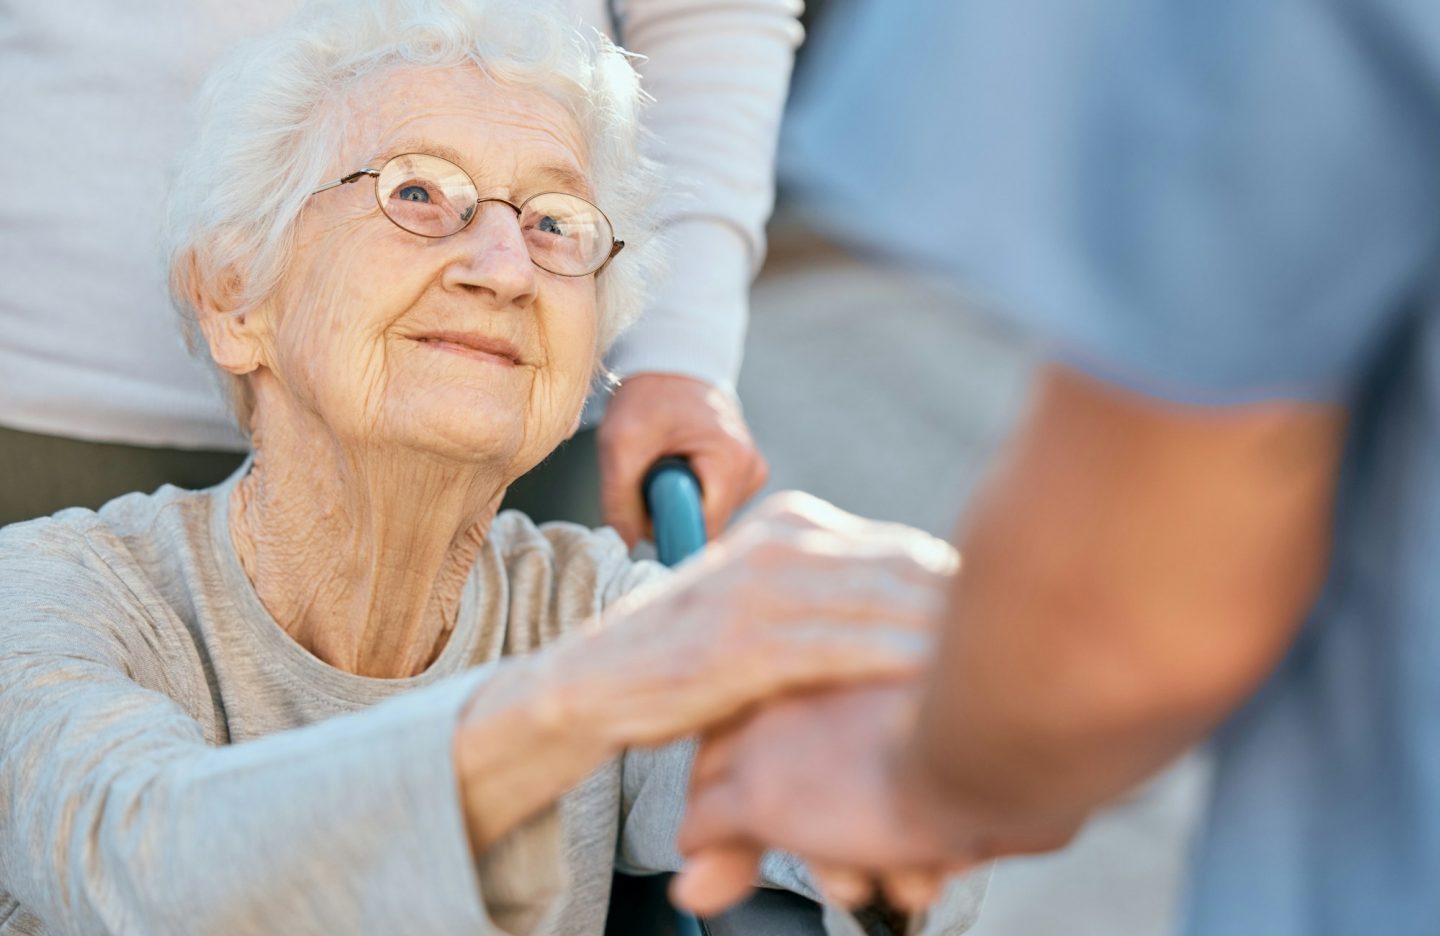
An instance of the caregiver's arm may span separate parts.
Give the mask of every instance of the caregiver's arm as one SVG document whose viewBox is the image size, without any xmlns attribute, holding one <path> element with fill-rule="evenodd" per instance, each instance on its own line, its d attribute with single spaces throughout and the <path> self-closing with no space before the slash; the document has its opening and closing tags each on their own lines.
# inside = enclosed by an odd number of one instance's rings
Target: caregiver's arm
<svg viewBox="0 0 1440 936">
<path fill-rule="evenodd" d="M 1184 407 L 1141 397 L 1056 365 L 1043 375 L 1034 409 L 978 501 L 961 538 L 966 567 L 954 585 L 938 665 L 933 668 L 913 755 L 918 774 L 953 811 L 955 843 L 964 849 L 974 828 L 1024 832 L 1038 821 L 1074 819 L 1145 777 L 1207 733 L 1257 687 L 1290 646 L 1327 572 L 1332 504 L 1346 419 L 1339 407 L 1289 403 L 1223 408 Z"/>
<path fill-rule="evenodd" d="M 659 218 L 668 245 L 666 270 L 656 281 L 641 318 L 612 349 L 607 363 L 623 382 L 609 403 L 597 437 L 605 519 L 631 545 L 646 534 L 648 520 L 640 492 L 642 475 L 662 455 L 685 455 L 701 479 L 707 530 L 715 538 L 733 514 L 764 482 L 769 471 L 747 427 L 735 394 L 749 313 L 749 287 L 766 254 L 764 227 L 773 207 L 776 144 L 796 47 L 801 42 L 800 0 L 616 0 L 620 43 L 644 57 L 636 63 L 653 102 L 646 110 L 646 124 L 654 133 L 654 154 L 665 169 L 666 194 L 660 199 Z"/>
</svg>

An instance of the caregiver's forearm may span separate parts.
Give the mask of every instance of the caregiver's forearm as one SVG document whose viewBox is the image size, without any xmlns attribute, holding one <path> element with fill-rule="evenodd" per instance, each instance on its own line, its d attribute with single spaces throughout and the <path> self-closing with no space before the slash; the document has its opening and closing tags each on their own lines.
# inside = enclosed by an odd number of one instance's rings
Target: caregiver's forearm
<svg viewBox="0 0 1440 936">
<path fill-rule="evenodd" d="M 1293 404 L 1201 409 L 1146 400 L 1057 366 L 1045 374 L 1034 410 L 979 502 L 962 540 L 966 566 L 957 578 L 911 764 L 965 824 L 1043 821 L 1081 815 L 1142 779 L 1205 734 L 1259 685 L 1289 647 L 1327 567 L 1330 513 L 1344 417 L 1337 408 Z"/>
</svg>

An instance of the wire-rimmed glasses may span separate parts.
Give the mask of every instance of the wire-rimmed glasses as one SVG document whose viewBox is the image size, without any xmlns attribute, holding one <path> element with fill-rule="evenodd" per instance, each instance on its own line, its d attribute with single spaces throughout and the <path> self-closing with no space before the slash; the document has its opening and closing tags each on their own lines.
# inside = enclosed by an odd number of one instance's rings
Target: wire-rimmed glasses
<svg viewBox="0 0 1440 936">
<path fill-rule="evenodd" d="M 388 219 L 403 230 L 423 237 L 438 238 L 458 233 L 472 222 L 482 205 L 494 201 L 514 210 L 532 262 L 542 269 L 561 276 L 578 277 L 600 272 L 625 245 L 615 238 L 610 221 L 598 207 L 580 196 L 561 192 L 542 192 L 530 196 L 518 205 L 501 198 L 481 198 L 473 180 L 463 169 L 446 159 L 425 153 L 408 153 L 391 157 L 378 170 L 368 166 L 316 188 L 312 195 L 367 177 L 374 178 L 376 203 Z"/>
</svg>

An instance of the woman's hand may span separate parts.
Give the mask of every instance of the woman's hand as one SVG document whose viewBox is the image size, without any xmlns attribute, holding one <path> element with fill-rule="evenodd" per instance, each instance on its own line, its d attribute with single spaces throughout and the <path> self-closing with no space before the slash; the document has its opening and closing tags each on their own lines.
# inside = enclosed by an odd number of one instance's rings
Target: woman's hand
<svg viewBox="0 0 1440 936">
<path fill-rule="evenodd" d="M 584 724 L 611 749 L 663 743 L 710 726 L 778 694 L 833 685 L 911 677 L 925 665 L 931 648 L 933 620 L 943 605 L 946 583 L 959 564 L 951 546 L 909 527 L 863 520 L 806 494 L 782 494 L 770 499 L 745 521 L 669 579 L 613 605 L 597 631 L 556 646 L 551 661 L 552 696 L 566 724 Z"/>
<path fill-rule="evenodd" d="M 829 686 L 913 678 L 930 656 L 932 620 L 943 605 L 948 579 L 959 565 L 955 552 L 942 541 L 909 527 L 863 520 L 808 495 L 784 494 L 771 498 L 742 523 L 674 575 L 611 606 L 597 626 L 572 635 L 532 657 L 507 662 L 466 707 L 456 738 L 456 761 L 473 847 L 484 849 L 625 747 L 662 744 L 720 723 L 782 693 Z"/>
</svg>

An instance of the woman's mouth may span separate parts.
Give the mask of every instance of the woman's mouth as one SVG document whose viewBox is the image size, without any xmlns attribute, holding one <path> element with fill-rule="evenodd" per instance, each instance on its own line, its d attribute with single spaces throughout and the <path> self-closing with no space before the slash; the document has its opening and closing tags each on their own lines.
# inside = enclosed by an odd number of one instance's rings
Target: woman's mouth
<svg viewBox="0 0 1440 936">
<path fill-rule="evenodd" d="M 415 340 L 434 349 L 455 354 L 475 360 L 510 367 L 517 366 L 522 363 L 518 349 L 508 341 L 487 336 L 449 332 L 413 336 Z"/>
</svg>

